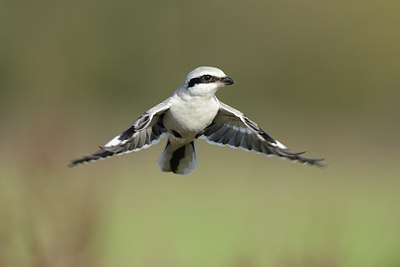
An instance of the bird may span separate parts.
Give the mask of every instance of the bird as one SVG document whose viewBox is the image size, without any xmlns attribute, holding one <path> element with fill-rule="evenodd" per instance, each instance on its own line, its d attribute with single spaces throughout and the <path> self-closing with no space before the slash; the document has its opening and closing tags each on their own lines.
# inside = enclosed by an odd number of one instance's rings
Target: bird
<svg viewBox="0 0 400 267">
<path fill-rule="evenodd" d="M 189 72 L 183 82 L 173 93 L 170 97 L 146 111 L 128 128 L 120 134 L 116 136 L 94 153 L 71 161 L 69 167 L 131 152 L 135 152 L 149 147 L 159 142 L 161 138 L 166 137 L 167 143 L 158 161 L 161 171 L 170 172 L 181 175 L 187 175 L 196 167 L 197 161 L 195 140 L 201 138 L 209 143 L 252 151 L 272 156 L 277 156 L 281 158 L 321 167 L 325 166 L 322 158 L 308 158 L 303 156 L 304 152 L 293 152 L 266 132 L 253 121 L 240 111 L 220 101 L 215 95 L 218 90 L 225 86 L 233 85 L 235 81 L 221 70 L 215 67 L 201 66 Z"/>
</svg>

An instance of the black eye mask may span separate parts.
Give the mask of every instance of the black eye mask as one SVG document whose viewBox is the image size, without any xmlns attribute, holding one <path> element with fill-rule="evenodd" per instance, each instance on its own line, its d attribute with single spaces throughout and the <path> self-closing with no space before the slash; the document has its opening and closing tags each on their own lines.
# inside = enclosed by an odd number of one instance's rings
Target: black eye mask
<svg viewBox="0 0 400 267">
<path fill-rule="evenodd" d="M 206 83 L 212 83 L 220 80 L 221 78 L 210 75 L 202 75 L 202 76 L 195 78 L 193 78 L 189 81 L 188 86 L 189 88 L 192 87 L 197 84 Z"/>
</svg>

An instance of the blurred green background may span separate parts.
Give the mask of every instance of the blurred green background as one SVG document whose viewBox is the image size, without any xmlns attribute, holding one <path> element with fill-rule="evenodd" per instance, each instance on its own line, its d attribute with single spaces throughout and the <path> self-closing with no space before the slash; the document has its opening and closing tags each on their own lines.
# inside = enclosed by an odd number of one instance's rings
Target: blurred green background
<svg viewBox="0 0 400 267">
<path fill-rule="evenodd" d="M 47 267 L 82 266 L 247 267 L 270 266 L 279 267 L 400 266 L 400 200 L 399 143 L 400 2 L 395 0 L 349 1 L 286 0 L 250 1 L 96 1 L 90 0 L 54 1 L 0 0 L 0 267 L 33 266 Z M 203 65 L 220 67 L 238 83 L 217 93 L 221 100 L 243 111 L 271 134 L 295 151 L 307 150 L 309 156 L 325 157 L 330 167 L 321 169 L 198 142 L 199 165 L 191 175 L 182 177 L 160 172 L 156 162 L 166 142 L 144 151 L 72 169 L 66 167 L 69 160 L 94 151 L 125 128 L 143 112 L 170 95 L 191 69 Z"/>
</svg>

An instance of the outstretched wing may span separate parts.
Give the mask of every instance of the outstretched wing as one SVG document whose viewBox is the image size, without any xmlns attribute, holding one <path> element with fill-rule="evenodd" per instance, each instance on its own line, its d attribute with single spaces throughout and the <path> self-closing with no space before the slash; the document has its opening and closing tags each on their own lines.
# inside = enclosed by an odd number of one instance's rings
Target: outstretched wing
<svg viewBox="0 0 400 267">
<path fill-rule="evenodd" d="M 71 167 L 83 163 L 85 163 L 121 154 L 141 150 L 159 142 L 158 141 L 166 131 L 162 121 L 163 114 L 171 107 L 170 99 L 168 99 L 147 111 L 134 122 L 133 125 L 119 135 L 114 138 L 94 153 L 72 161 L 69 166 Z"/>
<path fill-rule="evenodd" d="M 253 151 L 269 155 L 276 155 L 280 157 L 313 165 L 324 166 L 323 159 L 312 159 L 301 156 L 304 152 L 292 152 L 285 146 L 269 135 L 254 122 L 249 119 L 241 112 L 221 102 L 220 103 L 220 109 L 213 121 L 203 132 L 200 138 L 204 139 L 213 144 L 219 144 L 237 148 L 239 147 L 249 151 Z"/>
</svg>

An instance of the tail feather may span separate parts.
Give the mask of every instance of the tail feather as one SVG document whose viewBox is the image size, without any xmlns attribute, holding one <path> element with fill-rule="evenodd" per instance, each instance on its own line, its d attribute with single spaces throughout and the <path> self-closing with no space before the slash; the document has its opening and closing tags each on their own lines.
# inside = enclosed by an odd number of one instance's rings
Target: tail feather
<svg viewBox="0 0 400 267">
<path fill-rule="evenodd" d="M 172 172 L 178 174 L 185 175 L 191 172 L 195 168 L 197 160 L 196 157 L 195 145 L 193 141 L 183 146 L 177 147 L 172 145 L 169 140 L 158 162 L 160 167 L 162 171 L 167 172 Z"/>
</svg>

